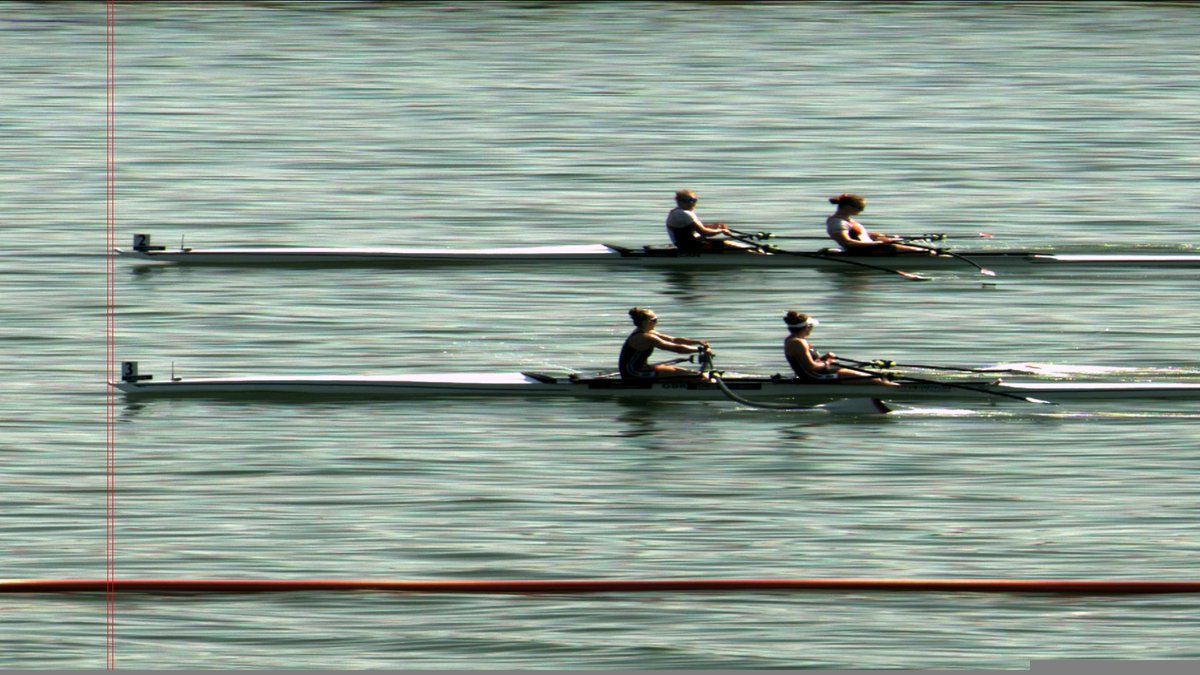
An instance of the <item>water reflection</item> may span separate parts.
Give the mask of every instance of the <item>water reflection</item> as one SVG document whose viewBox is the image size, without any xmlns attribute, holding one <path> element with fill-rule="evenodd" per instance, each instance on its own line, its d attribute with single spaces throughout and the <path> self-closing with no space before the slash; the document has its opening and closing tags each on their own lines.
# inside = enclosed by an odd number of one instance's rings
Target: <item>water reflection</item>
<svg viewBox="0 0 1200 675">
<path fill-rule="evenodd" d="M 631 438 L 646 438 L 658 435 L 662 431 L 658 420 L 662 409 L 656 402 L 628 399 L 618 399 L 617 404 L 621 410 L 616 419 L 621 425 L 619 433 L 622 437 Z"/>
<path fill-rule="evenodd" d="M 828 278 L 826 282 L 835 292 L 832 297 L 856 306 L 861 301 L 869 301 L 876 298 L 881 284 L 912 284 L 920 282 L 911 282 L 887 273 L 864 269 L 849 268 L 845 269 L 821 269 L 816 272 Z"/>
<path fill-rule="evenodd" d="M 125 404 L 120 408 L 117 418 L 117 423 L 132 423 L 147 407 L 147 403 L 143 402 L 133 402 L 127 400 Z"/>
<path fill-rule="evenodd" d="M 155 274 L 160 274 L 165 270 L 173 266 L 158 264 L 136 264 L 130 267 L 129 272 L 135 279 L 140 277 L 145 278 Z"/>
<path fill-rule="evenodd" d="M 902 419 L 894 412 L 883 413 L 871 412 L 863 412 L 863 408 L 856 403 L 851 409 L 823 408 L 804 409 L 787 411 L 776 411 L 778 415 L 777 419 L 785 424 L 779 428 L 780 439 L 785 442 L 782 447 L 794 448 L 803 444 L 813 444 L 815 448 L 828 446 L 830 434 L 830 427 L 837 426 L 878 425 L 898 423 Z M 849 403 L 849 401 L 842 401 L 834 403 Z"/>
<path fill-rule="evenodd" d="M 699 279 L 701 275 L 694 271 L 682 269 L 670 269 L 663 272 L 664 287 L 667 295 L 689 302 L 699 301 L 703 299 L 703 295 L 700 291 Z"/>
</svg>

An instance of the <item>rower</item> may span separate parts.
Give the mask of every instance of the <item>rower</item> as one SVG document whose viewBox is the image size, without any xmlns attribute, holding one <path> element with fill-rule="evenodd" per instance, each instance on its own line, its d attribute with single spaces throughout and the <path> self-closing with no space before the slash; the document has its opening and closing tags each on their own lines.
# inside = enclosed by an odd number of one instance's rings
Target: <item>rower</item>
<svg viewBox="0 0 1200 675">
<path fill-rule="evenodd" d="M 899 386 L 898 383 L 877 377 L 868 372 L 840 367 L 836 361 L 836 355 L 832 353 L 821 354 L 808 343 L 807 338 L 819 323 L 816 318 L 790 310 L 783 319 L 790 333 L 784 342 L 784 354 L 797 379 L 805 383 L 820 384 L 871 384 L 887 386 Z"/>
<path fill-rule="evenodd" d="M 675 193 L 676 208 L 670 211 L 666 220 L 666 226 L 670 239 L 680 253 L 690 255 L 699 254 L 703 252 L 723 252 L 735 250 L 746 252 L 762 253 L 760 249 L 754 249 L 726 239 L 714 239 L 719 235 L 729 235 L 730 231 L 727 225 L 720 223 L 705 225 L 694 211 L 698 199 L 695 193 L 689 190 L 680 190 Z"/>
<path fill-rule="evenodd" d="M 619 358 L 619 371 L 622 379 L 628 381 L 645 381 L 658 379 L 686 377 L 691 378 L 700 377 L 701 373 L 667 364 L 649 364 L 648 359 L 656 348 L 683 354 L 703 354 L 709 352 L 709 347 L 706 341 L 672 337 L 656 331 L 658 318 L 652 310 L 635 307 L 629 310 L 629 315 L 636 328 L 627 338 L 622 347 Z"/>
<path fill-rule="evenodd" d="M 827 234 L 842 248 L 844 253 L 852 255 L 894 255 L 901 254 L 938 255 L 937 251 L 931 249 L 905 245 L 900 238 L 892 237 L 881 232 L 867 231 L 863 225 L 853 219 L 865 209 L 866 203 L 864 198 L 858 195 L 844 193 L 828 200 L 837 206 L 836 212 L 826 219 Z"/>
</svg>

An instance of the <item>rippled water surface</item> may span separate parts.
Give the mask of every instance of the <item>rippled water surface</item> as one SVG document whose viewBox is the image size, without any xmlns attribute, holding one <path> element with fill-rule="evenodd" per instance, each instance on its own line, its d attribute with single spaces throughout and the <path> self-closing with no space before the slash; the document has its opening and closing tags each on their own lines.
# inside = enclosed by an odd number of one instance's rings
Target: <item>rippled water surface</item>
<svg viewBox="0 0 1200 675">
<path fill-rule="evenodd" d="M 116 8 L 115 235 L 119 246 L 140 231 L 167 245 L 462 246 L 659 242 L 674 189 L 699 191 L 701 216 L 777 233 L 820 234 L 830 195 L 849 190 L 869 197 L 864 222 L 891 230 L 996 235 L 959 246 L 1188 250 L 1199 242 L 1200 14 L 1188 3 L 487 3 L 122 3 Z M 116 574 L 121 577 L 438 579 L 867 577 L 1197 579 L 1200 407 L 1195 400 L 1048 406 L 962 403 L 871 418 L 760 410 L 723 402 L 460 400 L 324 402 L 185 400 L 113 404 Z M 655 308 L 667 333 L 710 339 L 724 369 L 780 373 L 781 314 L 793 308 L 821 317 L 816 344 L 854 358 L 932 364 L 1050 363 L 1118 378 L 1197 380 L 1196 270 L 1029 271 L 984 278 L 965 265 L 922 284 L 868 272 L 785 270 L 682 272 L 606 268 L 150 269 L 114 261 L 114 356 L 155 375 L 337 374 L 612 368 L 633 304 Z M 1031 659 L 1198 659 L 1193 598 L 824 593 L 404 597 L 373 593 L 260 596 L 119 596 L 115 616 L 115 663 L 122 668 L 1025 668 Z M 0 401 L 4 578 L 102 578 L 105 574 L 106 278 L 103 3 L 0 3 L 0 210 L 5 394 Z M 0 667 L 99 668 L 106 662 L 103 596 L 0 596 Z"/>
</svg>

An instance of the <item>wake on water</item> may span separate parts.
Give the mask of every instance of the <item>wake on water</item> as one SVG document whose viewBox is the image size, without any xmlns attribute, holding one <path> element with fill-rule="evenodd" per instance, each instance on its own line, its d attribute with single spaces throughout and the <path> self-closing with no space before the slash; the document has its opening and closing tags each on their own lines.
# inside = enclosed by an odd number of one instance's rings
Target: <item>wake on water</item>
<svg viewBox="0 0 1200 675">
<path fill-rule="evenodd" d="M 1166 368 L 1138 368 L 1025 362 L 997 364 L 981 367 L 979 371 L 1000 373 L 1007 372 L 1020 372 L 1043 377 L 1062 378 L 1091 375 L 1101 375 L 1113 377 L 1149 377 L 1153 378 L 1170 377 L 1191 377 L 1200 376 L 1200 369 L 1172 367 Z"/>
</svg>

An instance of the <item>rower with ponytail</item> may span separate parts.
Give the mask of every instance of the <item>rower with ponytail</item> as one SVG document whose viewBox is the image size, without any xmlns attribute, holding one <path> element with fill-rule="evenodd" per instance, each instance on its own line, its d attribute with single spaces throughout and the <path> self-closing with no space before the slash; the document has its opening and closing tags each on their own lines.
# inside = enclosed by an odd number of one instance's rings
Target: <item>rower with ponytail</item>
<svg viewBox="0 0 1200 675">
<path fill-rule="evenodd" d="M 656 330 L 658 317 L 652 310 L 635 306 L 628 313 L 635 326 L 635 330 L 628 336 L 620 352 L 618 366 L 622 380 L 640 381 L 668 378 L 696 378 L 702 376 L 699 372 L 674 366 L 670 363 L 650 364 L 649 358 L 656 348 L 683 354 L 704 354 L 710 352 L 707 341 L 673 337 Z"/>
<path fill-rule="evenodd" d="M 842 248 L 845 253 L 855 255 L 891 255 L 902 254 L 925 255 L 938 255 L 935 250 L 903 244 L 901 239 L 878 232 L 869 231 L 853 218 L 865 210 L 866 200 L 859 195 L 843 193 L 828 200 L 837 206 L 836 212 L 826 219 L 827 234 Z"/>
</svg>

